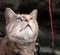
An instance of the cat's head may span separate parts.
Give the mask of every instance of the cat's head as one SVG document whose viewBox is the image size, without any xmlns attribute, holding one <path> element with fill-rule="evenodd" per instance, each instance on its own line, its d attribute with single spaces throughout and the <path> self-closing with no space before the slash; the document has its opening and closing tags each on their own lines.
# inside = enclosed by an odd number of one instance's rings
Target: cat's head
<svg viewBox="0 0 60 55">
<path fill-rule="evenodd" d="M 29 14 L 16 14 L 12 9 L 8 8 L 7 7 L 5 11 L 6 25 L 6 31 L 9 38 L 11 40 L 15 42 L 31 42 L 36 40 L 38 34 L 38 30 L 37 17 L 37 10 L 36 9 L 34 10 Z"/>
</svg>

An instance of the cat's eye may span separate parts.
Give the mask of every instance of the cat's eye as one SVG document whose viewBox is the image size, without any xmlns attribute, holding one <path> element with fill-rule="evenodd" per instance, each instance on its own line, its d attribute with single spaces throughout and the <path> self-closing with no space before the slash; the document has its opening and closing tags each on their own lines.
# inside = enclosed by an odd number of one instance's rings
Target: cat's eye
<svg viewBox="0 0 60 55">
<path fill-rule="evenodd" d="M 23 20 L 21 18 L 17 18 L 16 21 L 19 22 Z"/>
</svg>

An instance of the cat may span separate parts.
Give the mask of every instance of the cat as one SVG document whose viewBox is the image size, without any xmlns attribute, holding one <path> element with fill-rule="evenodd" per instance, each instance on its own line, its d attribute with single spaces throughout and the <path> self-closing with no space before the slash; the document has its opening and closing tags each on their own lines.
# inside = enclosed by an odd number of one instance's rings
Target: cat
<svg viewBox="0 0 60 55">
<path fill-rule="evenodd" d="M 39 31 L 37 20 L 37 10 L 36 9 L 34 10 L 29 14 L 17 14 L 10 8 L 6 8 L 5 12 L 6 24 L 6 35 L 2 41 L 1 45 L 0 46 L 0 55 L 34 55 L 34 52 L 35 44 L 38 34 L 38 29 Z"/>
</svg>

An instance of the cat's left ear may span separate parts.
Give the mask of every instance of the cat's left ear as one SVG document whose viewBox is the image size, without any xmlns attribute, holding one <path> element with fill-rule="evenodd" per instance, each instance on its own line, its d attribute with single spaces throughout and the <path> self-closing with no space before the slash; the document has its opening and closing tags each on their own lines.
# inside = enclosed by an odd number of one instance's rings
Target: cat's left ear
<svg viewBox="0 0 60 55">
<path fill-rule="evenodd" d="M 12 20 L 14 19 L 15 13 L 11 8 L 7 8 L 6 7 L 5 12 L 6 24 Z"/>
<path fill-rule="evenodd" d="M 38 12 L 36 8 L 35 10 L 34 10 L 29 14 L 35 19 L 37 19 L 37 12 Z"/>
</svg>

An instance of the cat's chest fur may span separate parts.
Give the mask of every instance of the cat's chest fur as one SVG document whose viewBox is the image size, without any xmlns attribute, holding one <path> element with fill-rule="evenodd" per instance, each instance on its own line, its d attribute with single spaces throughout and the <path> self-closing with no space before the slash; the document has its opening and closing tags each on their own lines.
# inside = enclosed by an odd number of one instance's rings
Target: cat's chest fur
<svg viewBox="0 0 60 55">
<path fill-rule="evenodd" d="M 20 45 L 16 43 L 11 42 L 9 39 L 5 38 L 3 42 L 1 43 L 3 43 L 0 47 L 0 55 L 34 55 L 34 45 L 35 43 L 31 42 L 33 43 L 29 43 L 26 45 L 27 44 L 21 45 Z"/>
<path fill-rule="evenodd" d="M 20 55 L 34 55 L 34 50 L 35 44 L 38 34 L 38 25 L 36 20 L 37 16 L 37 10 L 32 11 L 30 14 L 15 14 L 14 11 L 9 8 L 6 8 L 5 12 L 6 24 L 6 31 L 7 35 L 6 35 L 5 39 L 3 39 L 2 43 L 3 43 L 5 44 L 2 44 L 1 45 L 2 47 L 0 47 L 2 49 L 3 48 L 3 50 L 0 50 L 0 55 L 9 55 L 9 51 L 11 54 L 11 55 L 15 54 L 14 55 L 17 53 Z M 4 43 L 4 40 L 6 40 L 6 42 Z M 4 54 L 1 53 L 3 53 L 4 51 Z M 8 44 L 7 45 L 7 43 L 8 43 Z M 7 51 L 5 51 L 5 50 L 6 50 Z M 2 51 L 3 52 L 1 52 L 1 51 Z"/>
</svg>

